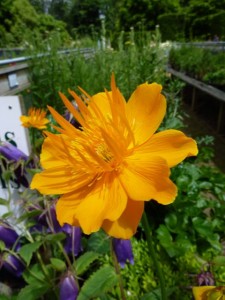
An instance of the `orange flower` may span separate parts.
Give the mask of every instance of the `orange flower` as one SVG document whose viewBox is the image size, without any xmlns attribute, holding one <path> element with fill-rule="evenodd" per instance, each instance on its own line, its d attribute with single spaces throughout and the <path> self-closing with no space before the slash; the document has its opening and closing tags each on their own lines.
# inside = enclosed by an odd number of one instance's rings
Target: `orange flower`
<svg viewBox="0 0 225 300">
<path fill-rule="evenodd" d="M 41 130 L 46 128 L 46 124 L 50 122 L 46 117 L 45 119 L 46 113 L 43 109 L 31 108 L 30 108 L 28 112 L 28 116 L 21 115 L 20 120 L 22 122 L 22 126 L 30 128 L 31 127 L 33 127 Z"/>
<path fill-rule="evenodd" d="M 225 300 L 225 287 L 221 286 L 216 287 L 216 286 L 197 286 L 192 288 L 193 293 L 194 297 L 195 300 Z"/>
<path fill-rule="evenodd" d="M 48 132 L 42 148 L 41 161 L 44 171 L 35 175 L 30 188 L 37 189 L 44 194 L 61 194 L 56 207 L 58 221 L 62 224 L 68 223 L 74 226 L 80 226 L 85 233 L 89 234 L 102 228 L 110 235 L 117 238 L 129 239 L 135 233 L 144 209 L 144 202 L 153 199 L 162 204 L 168 204 L 173 202 L 177 194 L 177 188 L 169 178 L 170 174 L 170 168 L 176 165 L 188 156 L 196 155 L 198 151 L 194 140 L 185 136 L 182 132 L 175 130 L 166 130 L 155 134 L 166 112 L 166 100 L 160 92 L 162 87 L 156 83 L 150 84 L 145 83 L 137 87 L 127 103 L 117 87 L 112 76 L 111 87 L 112 91 L 99 93 L 91 97 L 81 89 L 84 95 L 83 101 L 73 91 L 69 92 L 74 98 L 79 107 L 79 113 L 64 95 L 60 94 L 65 105 L 81 126 L 80 130 L 74 127 L 51 107 L 49 109 L 55 119 L 61 127 L 55 127 L 60 134 L 56 135 Z"/>
</svg>

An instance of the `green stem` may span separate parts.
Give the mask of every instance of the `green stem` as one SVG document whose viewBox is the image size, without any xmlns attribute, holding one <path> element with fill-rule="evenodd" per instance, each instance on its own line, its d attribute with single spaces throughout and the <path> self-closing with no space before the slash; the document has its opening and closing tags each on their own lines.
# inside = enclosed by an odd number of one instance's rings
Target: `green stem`
<svg viewBox="0 0 225 300">
<path fill-rule="evenodd" d="M 74 273 L 75 273 L 75 278 L 78 288 L 80 288 L 79 286 L 79 282 L 77 276 L 75 266 L 75 264 L 72 265 L 70 260 L 68 256 L 61 243 L 61 242 L 58 241 L 57 244 L 65 259 L 67 263 L 70 270 Z M 75 259 L 74 257 L 74 261 L 75 263 Z"/>
<path fill-rule="evenodd" d="M 147 241 L 149 252 L 154 264 L 158 277 L 160 284 L 161 294 L 161 298 L 162 300 L 166 300 L 167 298 L 164 275 L 161 268 L 156 254 L 152 240 L 151 228 L 150 227 L 146 213 L 144 211 L 142 219 L 142 225 L 143 225 Z"/>
<path fill-rule="evenodd" d="M 122 300 L 126 300 L 125 292 L 124 291 L 122 279 L 120 271 L 120 266 L 119 266 L 117 258 L 113 249 L 112 241 L 112 237 L 110 240 L 111 255 L 112 253 L 113 264 L 116 272 L 118 276 L 119 281 L 118 285 L 119 283 L 120 294 L 121 292 L 121 298 Z"/>
</svg>

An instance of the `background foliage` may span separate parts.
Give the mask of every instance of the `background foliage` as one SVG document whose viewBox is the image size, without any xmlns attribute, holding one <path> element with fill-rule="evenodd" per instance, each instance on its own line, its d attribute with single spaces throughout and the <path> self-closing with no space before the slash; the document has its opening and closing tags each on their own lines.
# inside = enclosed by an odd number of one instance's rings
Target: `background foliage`
<svg viewBox="0 0 225 300">
<path fill-rule="evenodd" d="M 41 35 L 42 38 L 46 38 L 51 32 L 59 31 L 62 36 L 62 45 L 66 45 L 70 44 L 72 38 L 79 38 L 94 33 L 99 37 L 103 24 L 103 22 L 107 35 L 115 48 L 117 39 L 121 31 L 128 32 L 132 26 L 136 31 L 142 28 L 153 32 L 158 24 L 161 30 L 163 40 L 168 40 L 213 39 L 213 35 L 218 35 L 222 41 L 225 34 L 225 20 L 224 13 L 225 1 L 207 0 L 188 0 L 184 1 L 180 0 L 153 1 L 141 0 L 136 1 L 128 0 L 100 0 L 96 1 L 86 0 L 56 0 L 52 1 L 42 0 L 1 0 L 0 5 L 0 47 L 12 46 L 16 47 L 23 46 L 30 41 L 31 36 Z"/>
</svg>

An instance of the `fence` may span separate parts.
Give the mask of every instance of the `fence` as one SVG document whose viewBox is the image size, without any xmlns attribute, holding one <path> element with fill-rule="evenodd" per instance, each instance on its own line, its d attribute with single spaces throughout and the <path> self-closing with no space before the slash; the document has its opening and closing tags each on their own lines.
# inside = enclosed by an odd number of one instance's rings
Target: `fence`
<svg viewBox="0 0 225 300">
<path fill-rule="evenodd" d="M 29 69 L 28 61 L 33 57 L 31 56 L 26 56 L 28 57 L 22 56 L 24 57 L 19 57 L 1 60 L 0 61 L 0 96 L 14 95 L 20 92 L 30 86 L 28 75 Z M 58 54 L 65 55 L 73 53 L 76 54 L 82 54 L 85 58 L 89 57 L 95 53 L 95 50 L 92 48 L 82 48 L 78 49 L 76 48 L 74 49 L 66 49 L 58 51 Z M 43 54 L 39 54 L 38 57 L 41 57 L 50 55 L 48 52 Z"/>
<path fill-rule="evenodd" d="M 203 42 L 191 42 L 183 43 L 175 42 L 174 45 L 179 47 L 182 46 L 193 46 L 195 47 L 207 49 L 215 51 L 225 51 L 225 42 L 223 41 L 207 41 Z"/>
</svg>

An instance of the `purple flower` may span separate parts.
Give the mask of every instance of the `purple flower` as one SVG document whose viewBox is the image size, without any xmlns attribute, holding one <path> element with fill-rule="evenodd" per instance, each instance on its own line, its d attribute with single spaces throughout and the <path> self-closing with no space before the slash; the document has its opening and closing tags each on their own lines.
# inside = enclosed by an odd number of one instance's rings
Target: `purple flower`
<svg viewBox="0 0 225 300">
<path fill-rule="evenodd" d="M 62 280 L 60 284 L 60 300 L 76 300 L 79 292 L 78 286 L 75 280 L 73 275 L 70 273 L 68 273 Z"/>
<path fill-rule="evenodd" d="M 38 218 L 37 219 L 38 224 L 46 227 L 48 232 L 55 233 L 60 232 L 63 230 L 58 221 L 57 222 L 55 206 L 54 204 L 49 208 L 48 208 L 42 212 Z"/>
<path fill-rule="evenodd" d="M 66 224 L 63 226 L 67 225 L 70 226 L 70 230 L 67 226 L 66 229 L 67 233 L 68 233 L 67 237 L 65 241 L 64 248 L 67 254 L 71 254 L 71 253 L 75 256 L 77 256 L 82 250 L 81 242 L 82 232 L 80 227 L 71 226 L 71 225 Z M 64 232 L 66 231 L 64 230 L 63 230 Z"/>
<path fill-rule="evenodd" d="M 134 257 L 133 257 L 131 241 L 129 240 L 113 238 L 112 242 L 113 244 L 113 249 L 116 255 L 118 261 L 121 267 L 124 268 L 126 262 L 128 261 L 132 264 L 134 264 Z"/>
<path fill-rule="evenodd" d="M 207 271 L 205 272 L 200 273 L 197 277 L 197 281 L 199 286 L 214 286 L 215 284 L 214 278 L 211 272 Z"/>
<path fill-rule="evenodd" d="M 19 236 L 13 228 L 8 224 L 6 222 L 0 221 L 0 240 L 4 242 L 5 246 L 8 248 L 12 248 L 14 244 L 18 241 Z M 15 249 L 16 251 L 21 246 L 19 245 L 21 244 L 17 243 Z"/>
<path fill-rule="evenodd" d="M 16 256 L 11 254 L 7 254 L 3 259 L 4 259 L 3 264 L 3 266 L 7 271 L 16 276 L 19 277 L 21 276 L 25 268 L 25 266 L 21 260 Z"/>
<path fill-rule="evenodd" d="M 10 143 L 5 141 L 1 141 L 0 144 L 0 155 L 1 155 L 10 162 L 12 163 L 16 163 L 15 165 L 14 172 L 15 176 L 11 176 L 10 180 L 12 181 L 14 188 L 19 188 L 21 184 L 25 187 L 29 187 L 29 183 L 25 175 L 24 165 L 19 162 L 22 161 L 28 161 L 28 156 L 16 147 Z M 3 171 L 1 167 L 0 168 L 0 178 L 2 175 Z M 3 162 L 4 168 L 8 164 L 4 161 Z"/>
<path fill-rule="evenodd" d="M 25 160 L 25 162 L 28 158 L 29 157 L 16 147 L 10 143 L 5 141 L 1 141 L 3 142 L 0 142 L 0 154 L 1 154 L 7 159 L 11 161 L 12 161 L 16 162 L 20 160 Z"/>
</svg>

